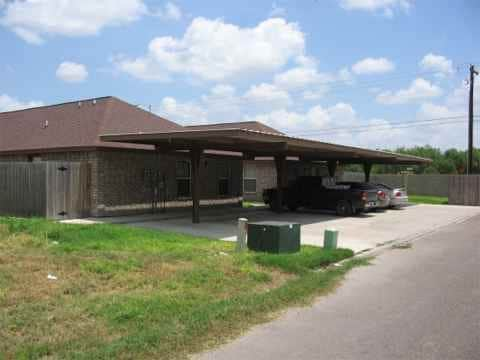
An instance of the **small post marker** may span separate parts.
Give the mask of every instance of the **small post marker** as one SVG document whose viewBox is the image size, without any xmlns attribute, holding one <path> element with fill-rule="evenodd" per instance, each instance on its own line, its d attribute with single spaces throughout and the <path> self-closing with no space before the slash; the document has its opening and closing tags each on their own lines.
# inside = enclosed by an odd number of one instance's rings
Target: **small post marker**
<svg viewBox="0 0 480 360">
<path fill-rule="evenodd" d="M 324 233 L 324 246 L 323 244 L 324 249 L 335 249 L 337 248 L 338 234 L 338 230 L 334 229 L 326 229 Z"/>
<path fill-rule="evenodd" d="M 237 239 L 236 250 L 238 252 L 244 251 L 247 247 L 247 227 L 248 219 L 244 218 L 239 218 L 238 221 Z"/>
</svg>

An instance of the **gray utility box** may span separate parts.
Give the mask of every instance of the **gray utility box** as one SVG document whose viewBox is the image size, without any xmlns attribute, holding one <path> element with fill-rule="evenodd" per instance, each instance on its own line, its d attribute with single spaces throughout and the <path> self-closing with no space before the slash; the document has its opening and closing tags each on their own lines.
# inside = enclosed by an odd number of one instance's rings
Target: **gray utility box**
<svg viewBox="0 0 480 360">
<path fill-rule="evenodd" d="M 260 222 L 248 223 L 248 247 L 250 250 L 274 253 L 290 253 L 300 251 L 300 224 L 287 222 L 273 221 Z"/>
</svg>

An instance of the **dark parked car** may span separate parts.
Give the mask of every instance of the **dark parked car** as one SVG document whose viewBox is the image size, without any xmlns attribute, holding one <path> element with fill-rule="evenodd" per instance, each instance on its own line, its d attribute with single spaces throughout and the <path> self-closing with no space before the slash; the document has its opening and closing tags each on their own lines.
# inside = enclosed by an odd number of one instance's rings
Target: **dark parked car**
<svg viewBox="0 0 480 360">
<path fill-rule="evenodd" d="M 376 184 L 360 182 L 356 182 L 350 181 L 352 182 L 340 182 L 336 184 L 341 185 L 347 186 L 351 189 L 360 190 L 365 190 L 369 191 L 369 197 L 368 201 L 372 203 L 371 210 L 374 210 L 378 208 L 383 209 L 387 209 L 390 205 L 390 200 L 389 191 L 383 187 Z"/>
<path fill-rule="evenodd" d="M 324 185 L 322 177 L 305 176 L 297 178 L 291 185 L 284 189 L 283 200 L 282 206 L 287 206 L 289 210 L 294 211 L 301 207 L 316 209 L 334 210 L 339 216 L 347 216 L 362 212 L 369 208 L 377 205 L 374 200 L 370 201 L 369 199 L 376 199 L 376 191 L 351 189 L 347 186 L 337 185 Z M 277 193 L 277 188 L 263 190 L 263 197 L 266 204 L 268 204 L 274 210 Z"/>
</svg>

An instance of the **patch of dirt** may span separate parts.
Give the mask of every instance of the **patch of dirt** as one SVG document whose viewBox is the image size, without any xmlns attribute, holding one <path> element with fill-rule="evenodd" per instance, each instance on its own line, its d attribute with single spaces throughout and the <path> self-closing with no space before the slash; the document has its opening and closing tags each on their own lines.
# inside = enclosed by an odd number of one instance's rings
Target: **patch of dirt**
<svg viewBox="0 0 480 360">
<path fill-rule="evenodd" d="M 266 292 L 279 287 L 281 286 L 288 281 L 295 278 L 297 276 L 296 275 L 283 272 L 276 270 L 268 269 L 268 273 L 271 277 L 273 279 L 269 282 L 264 284 L 260 284 L 257 289 L 261 292 Z"/>
</svg>

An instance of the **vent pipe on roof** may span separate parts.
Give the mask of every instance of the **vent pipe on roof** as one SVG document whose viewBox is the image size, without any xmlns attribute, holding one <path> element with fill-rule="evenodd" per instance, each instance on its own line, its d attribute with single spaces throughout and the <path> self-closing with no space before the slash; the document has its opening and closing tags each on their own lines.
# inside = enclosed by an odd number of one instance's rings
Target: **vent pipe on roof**
<svg viewBox="0 0 480 360">
<path fill-rule="evenodd" d="M 80 101 L 79 100 L 78 104 L 77 104 L 79 108 L 82 106 L 82 102 Z"/>
<path fill-rule="evenodd" d="M 95 99 L 94 100 L 93 98 L 92 103 L 94 106 L 97 102 L 97 100 Z"/>
</svg>

